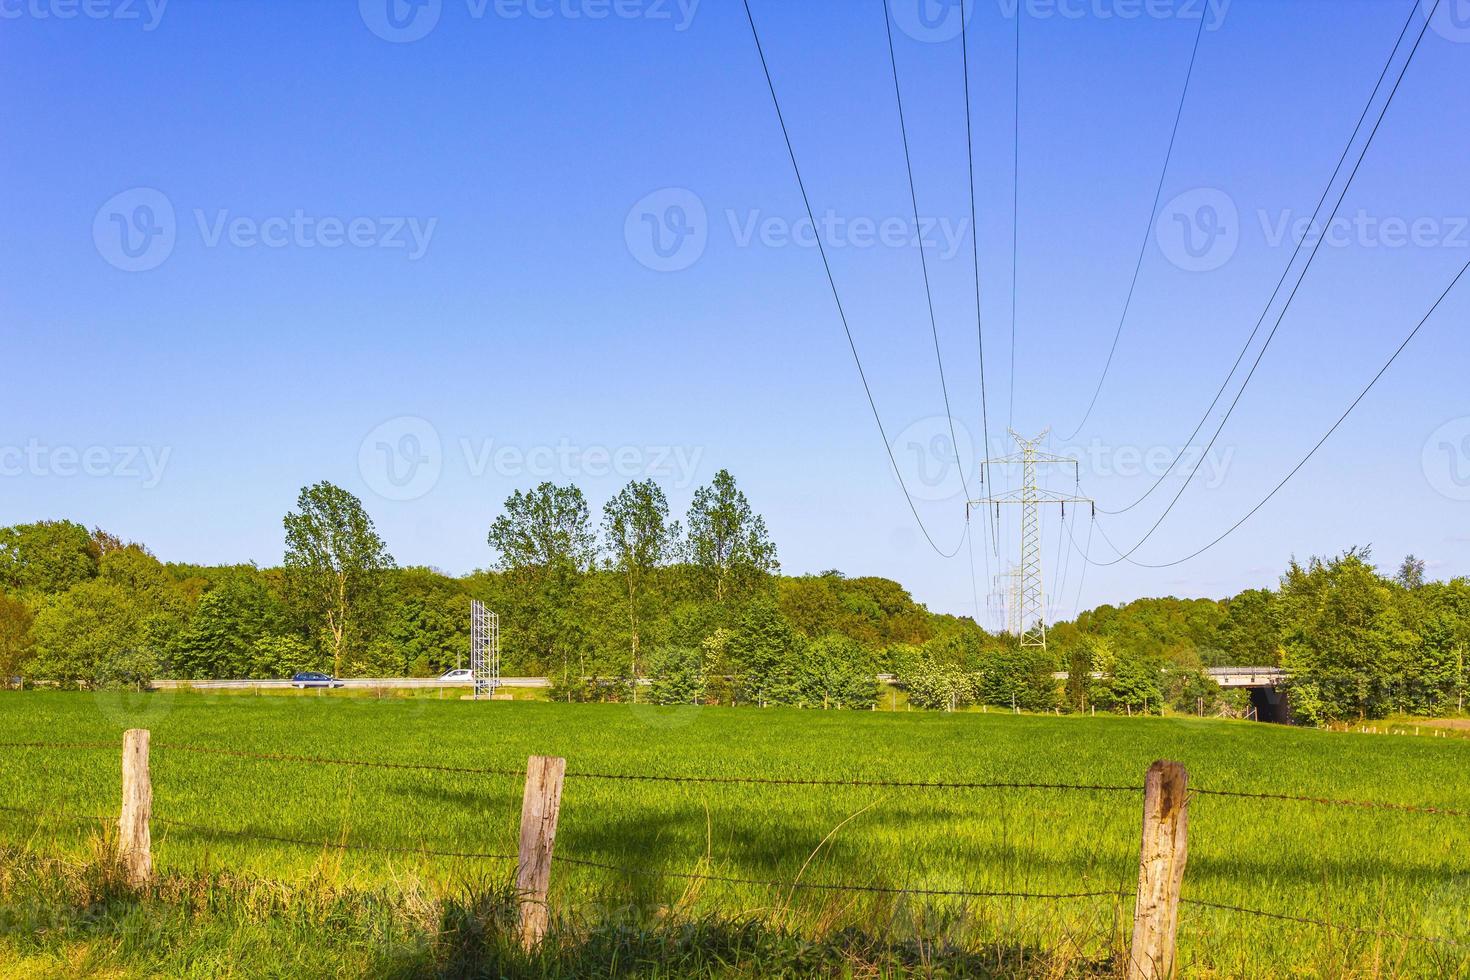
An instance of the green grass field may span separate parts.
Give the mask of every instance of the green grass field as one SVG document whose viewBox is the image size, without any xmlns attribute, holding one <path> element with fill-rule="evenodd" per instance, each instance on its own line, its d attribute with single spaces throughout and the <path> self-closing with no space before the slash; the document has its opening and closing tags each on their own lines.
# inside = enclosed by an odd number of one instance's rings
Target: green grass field
<svg viewBox="0 0 1470 980">
<path fill-rule="evenodd" d="M 200 882 L 241 874 L 301 890 L 326 882 L 342 893 L 415 896 L 432 905 L 507 883 L 509 862 L 339 849 L 227 837 L 165 822 L 321 842 L 514 854 L 522 783 L 514 776 L 314 765 L 180 751 L 183 745 L 354 759 L 522 770 L 529 754 L 565 755 L 569 766 L 556 856 L 629 867 L 743 878 L 905 888 L 1040 892 L 1133 891 L 1142 793 L 695 784 L 579 779 L 576 773 L 931 781 L 996 781 L 1140 786 L 1150 761 L 1171 757 L 1189 767 L 1192 787 L 1470 808 L 1470 744 L 1460 739 L 1375 738 L 1239 722 L 960 714 L 806 712 L 433 700 L 20 692 L 0 694 L 0 742 L 103 740 L 115 744 L 128 726 L 152 730 L 156 862 L 162 872 Z M 1188 906 L 1181 913 L 1179 949 L 1185 976 L 1470 976 L 1470 818 L 1198 795 L 1192 801 L 1185 897 L 1463 943 L 1423 944 Z M 878 936 L 936 940 L 936 950 L 988 950 L 1011 976 L 1105 971 L 1128 936 L 1132 899 L 925 898 L 692 881 L 583 867 L 563 861 L 552 868 L 552 908 L 571 922 L 748 922 L 802 937 Z M 49 814 L 0 811 L 14 905 L 43 888 L 14 867 L 39 855 L 81 861 L 97 849 L 101 823 L 63 820 L 60 814 L 116 814 L 119 752 L 109 749 L 6 748 L 0 760 L 0 804 Z M 55 965 L 111 942 L 113 967 L 175 970 L 90 924 L 32 936 L 30 915 L 0 916 L 0 963 Z M 353 944 L 366 957 L 385 930 L 374 927 Z M 266 958 L 253 973 L 299 973 Z M 255 936 L 262 957 L 280 944 Z M 244 924 L 217 943 L 243 942 Z M 686 972 L 719 973 L 705 962 Z"/>
</svg>

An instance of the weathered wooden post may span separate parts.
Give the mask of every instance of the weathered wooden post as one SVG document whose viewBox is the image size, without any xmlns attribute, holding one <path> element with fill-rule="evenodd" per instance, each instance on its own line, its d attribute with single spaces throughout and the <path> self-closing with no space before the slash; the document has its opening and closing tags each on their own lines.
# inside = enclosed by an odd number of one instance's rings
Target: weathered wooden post
<svg viewBox="0 0 1470 980">
<path fill-rule="evenodd" d="M 547 901 L 550 871 L 566 765 L 564 757 L 533 756 L 529 759 L 523 799 L 517 875 L 518 929 L 522 947 L 529 951 L 539 943 L 547 931 L 549 916 Z"/>
<path fill-rule="evenodd" d="M 124 733 L 122 759 L 122 804 L 119 822 L 118 857 L 128 883 L 136 888 L 152 880 L 151 837 L 150 825 L 152 796 L 149 763 L 150 732 L 145 729 L 131 729 Z"/>
<path fill-rule="evenodd" d="M 1146 774 L 1139 875 L 1134 925 L 1127 974 L 1128 980 L 1169 980 L 1175 976 L 1175 945 L 1180 895 L 1187 857 L 1187 770 L 1179 763 L 1161 760 L 1152 764 Z"/>
</svg>

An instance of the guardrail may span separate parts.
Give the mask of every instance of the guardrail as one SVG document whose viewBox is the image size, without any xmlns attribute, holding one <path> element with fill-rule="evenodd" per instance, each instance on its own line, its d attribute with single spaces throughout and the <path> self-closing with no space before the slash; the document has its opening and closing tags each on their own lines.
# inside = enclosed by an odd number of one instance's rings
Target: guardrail
<svg viewBox="0 0 1470 980">
<path fill-rule="evenodd" d="M 152 688 L 159 690 L 193 689 L 210 690 L 290 689 L 299 685 L 288 679 L 204 679 L 200 680 L 159 679 L 152 681 Z M 400 678 L 341 678 L 334 682 L 341 689 L 405 689 L 470 688 L 474 685 L 471 678 Z M 501 687 L 530 688 L 546 688 L 551 686 L 550 678 L 543 677 L 503 677 L 500 681 Z M 306 684 L 308 689 L 319 685 Z"/>
</svg>

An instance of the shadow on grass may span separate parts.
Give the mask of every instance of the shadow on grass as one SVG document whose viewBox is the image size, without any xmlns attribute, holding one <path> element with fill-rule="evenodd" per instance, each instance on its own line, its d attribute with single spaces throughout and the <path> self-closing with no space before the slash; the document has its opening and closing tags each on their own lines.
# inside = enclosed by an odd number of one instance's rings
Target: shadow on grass
<svg viewBox="0 0 1470 980">
<path fill-rule="evenodd" d="M 943 937 L 967 934 L 961 915 L 936 929 L 933 940 L 897 939 L 851 928 L 822 935 L 799 934 L 753 918 L 675 917 L 660 908 L 583 906 L 575 921 L 554 921 L 546 939 L 529 954 L 517 942 L 515 893 L 507 880 L 486 880 L 468 885 L 455 897 L 432 896 L 418 891 L 353 891 L 323 878 L 292 885 L 240 874 L 164 875 L 142 892 L 132 891 L 104 862 L 70 863 L 12 849 L 0 851 L 0 974 L 17 961 L 37 975 L 171 976 L 198 972 L 203 964 L 229 965 L 232 971 L 251 976 L 359 976 L 409 978 L 907 976 L 1005 978 L 1115 975 L 1115 964 L 983 938 L 962 944 Z"/>
</svg>

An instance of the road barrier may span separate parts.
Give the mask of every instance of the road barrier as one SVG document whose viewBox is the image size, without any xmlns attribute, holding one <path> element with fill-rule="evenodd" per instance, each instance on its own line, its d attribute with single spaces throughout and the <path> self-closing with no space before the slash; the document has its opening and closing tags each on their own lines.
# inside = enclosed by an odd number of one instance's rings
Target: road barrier
<svg viewBox="0 0 1470 980">
<path fill-rule="evenodd" d="M 1142 786 L 1069 783 L 819 779 L 745 776 L 687 776 L 665 773 L 618 773 L 568 770 L 565 758 L 530 756 L 526 770 L 251 752 L 221 747 L 152 742 L 149 730 L 131 729 L 124 733 L 122 747 L 122 797 L 114 855 L 128 883 L 139 889 L 153 881 L 152 826 L 157 824 L 210 837 L 242 839 L 305 847 L 515 863 L 518 939 L 531 950 L 545 937 L 551 918 L 549 894 L 553 862 L 638 876 L 741 885 L 788 891 L 825 891 L 931 897 L 1028 899 L 1036 901 L 1134 898 L 1133 924 L 1126 966 L 1128 980 L 1160 980 L 1177 975 L 1176 944 L 1180 906 L 1228 912 L 1370 937 L 1466 949 L 1470 943 L 1184 897 L 1183 892 L 1189 848 L 1189 807 L 1192 797 L 1208 796 L 1390 811 L 1459 818 L 1470 816 L 1470 812 L 1437 806 L 1192 787 L 1183 765 L 1161 759 L 1148 768 Z M 1057 792 L 1141 794 L 1143 812 L 1136 891 L 1085 888 L 1071 891 L 1032 891 L 896 887 L 868 884 L 773 880 L 622 865 L 554 854 L 565 780 L 820 787 L 884 787 L 941 791 L 1031 790 Z M 214 827 L 154 814 L 150 754 L 154 751 L 211 754 L 274 763 L 344 766 L 524 778 L 519 848 L 515 854 L 449 850 L 315 839 Z M 55 742 L 0 742 L 0 747 L 60 750 L 116 749 L 118 743 L 93 741 Z M 0 811 L 85 822 L 113 820 L 109 817 L 0 805 Z"/>
</svg>

